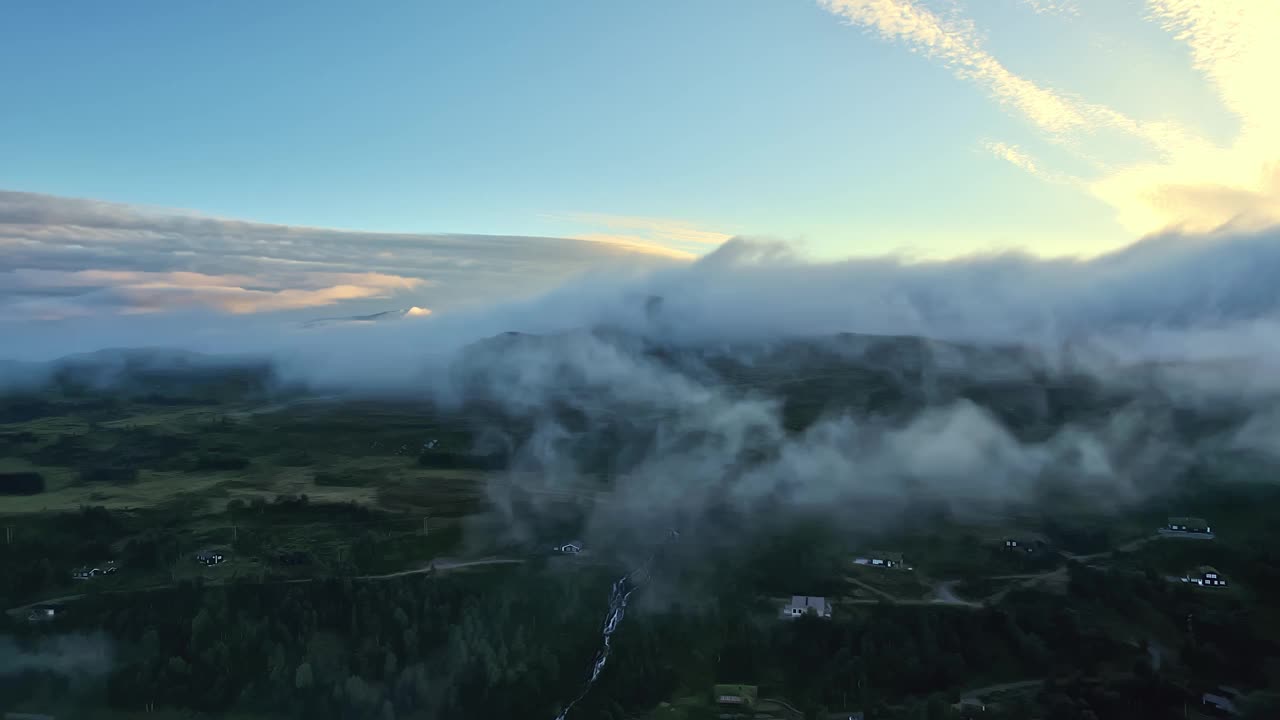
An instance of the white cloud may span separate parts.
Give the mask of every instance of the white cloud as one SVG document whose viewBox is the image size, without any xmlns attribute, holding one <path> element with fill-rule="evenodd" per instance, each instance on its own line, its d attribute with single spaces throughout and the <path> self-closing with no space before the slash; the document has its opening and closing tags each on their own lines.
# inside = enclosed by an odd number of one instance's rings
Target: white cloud
<svg viewBox="0 0 1280 720">
<path fill-rule="evenodd" d="M 1038 14 L 1065 15 L 1074 16 L 1079 14 L 1079 8 L 1077 4 L 1074 0 L 1018 0 L 1021 4 L 1029 8 Z"/>
<path fill-rule="evenodd" d="M 1019 146 L 999 141 L 986 140 L 982 144 L 984 149 L 996 157 L 1005 161 L 1047 182 L 1061 184 L 1075 184 L 1081 182 L 1076 178 L 1044 169 L 1041 164 L 1023 150 Z"/>
</svg>

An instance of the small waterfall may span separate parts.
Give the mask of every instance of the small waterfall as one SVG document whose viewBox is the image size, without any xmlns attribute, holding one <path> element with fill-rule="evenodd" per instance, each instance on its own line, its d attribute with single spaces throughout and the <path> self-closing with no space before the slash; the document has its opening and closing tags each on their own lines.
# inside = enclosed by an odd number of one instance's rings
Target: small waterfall
<svg viewBox="0 0 1280 720">
<path fill-rule="evenodd" d="M 588 682 L 582 692 L 565 706 L 555 720 L 565 720 L 571 709 L 587 695 L 607 663 L 611 647 L 611 638 L 623 619 L 628 601 L 632 594 L 649 575 L 650 569 L 658 553 L 656 549 L 639 567 L 615 581 L 610 592 L 608 610 L 602 630 L 602 645 L 596 656 Z M 679 538 L 679 532 L 673 529 L 669 531 L 666 544 Z"/>
<path fill-rule="evenodd" d="M 585 697 L 598 678 L 607 662 L 611 648 L 611 637 L 623 619 L 628 600 L 636 586 L 631 583 L 631 573 L 620 578 L 613 584 L 609 599 L 609 607 L 602 631 L 602 645 L 596 656 L 588 682 L 582 692 L 566 705 L 555 720 L 564 720 L 574 705 Z"/>
</svg>

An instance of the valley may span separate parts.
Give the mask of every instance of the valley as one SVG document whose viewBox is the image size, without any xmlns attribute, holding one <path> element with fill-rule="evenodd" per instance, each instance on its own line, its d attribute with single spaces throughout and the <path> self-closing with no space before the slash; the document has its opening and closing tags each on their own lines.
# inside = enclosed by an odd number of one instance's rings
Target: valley
<svg viewBox="0 0 1280 720">
<path fill-rule="evenodd" d="M 109 705 L 117 718 L 219 714 L 245 718 L 294 706 L 309 717 L 488 717 L 556 713 L 581 694 L 569 717 L 627 720 L 724 716 L 711 688 L 728 682 L 758 688 L 760 702 L 742 717 L 825 717 L 848 710 L 873 718 L 956 718 L 982 705 L 985 718 L 1154 717 L 1223 686 L 1241 688 L 1242 705 L 1265 703 L 1280 677 L 1280 572 L 1271 517 L 1280 495 L 1264 459 L 1224 448 L 1219 438 L 1241 419 L 1219 414 L 1208 420 L 1170 406 L 1154 414 L 1163 442 L 1186 441 L 1198 457 L 1129 478 L 1144 489 L 1121 502 L 1097 502 L 1097 488 L 1046 466 L 1016 495 L 997 495 L 979 479 L 961 488 L 905 472 L 898 492 L 879 479 L 806 481 L 807 468 L 784 474 L 794 447 L 825 453 L 815 443 L 842 414 L 884 426 L 855 457 L 872 458 L 900 441 L 892 433 L 940 407 L 979 407 L 1027 448 L 1151 402 L 1081 376 L 1041 384 L 1033 366 L 989 380 L 940 369 L 934 352 L 911 340 L 850 356 L 837 341 L 783 348 L 752 362 L 622 345 L 625 355 L 689 385 L 695 398 L 638 409 L 622 390 L 588 392 L 567 375 L 535 414 L 481 393 L 462 406 L 422 398 L 352 397 L 310 392 L 261 376 L 185 370 L 148 379 L 145 368 L 95 389 L 69 381 L 6 396 L 0 404 L 0 476 L 25 478 L 0 500 L 5 536 L 0 573 L 6 628 L 32 653 L 59 639 L 110 637 L 115 659 L 106 674 L 76 678 L 38 674 L 0 684 L 3 702 L 33 712 L 72 711 L 79 701 Z M 680 431 L 682 419 L 710 403 L 716 416 L 761 407 L 777 419 L 728 452 L 702 428 Z M 597 683 L 582 692 L 615 579 L 645 566 Z M 1213 519 L 1213 539 L 1171 537 L 1157 530 L 1186 513 Z M 797 597 L 821 598 L 831 616 L 779 619 L 779 610 Z M 1172 581 L 1205 566 L 1230 579 L 1223 589 Z M 542 353 L 546 338 L 499 338 L 502 353 Z M 657 477 L 694 478 L 711 467 L 724 479 L 682 486 Z M 999 447 L 988 447 L 978 461 L 1007 474 Z M 554 551 L 572 538 L 585 541 L 580 553 Z M 728 459 L 701 465 L 709 448 Z M 473 373 L 493 345 L 471 356 Z"/>
</svg>

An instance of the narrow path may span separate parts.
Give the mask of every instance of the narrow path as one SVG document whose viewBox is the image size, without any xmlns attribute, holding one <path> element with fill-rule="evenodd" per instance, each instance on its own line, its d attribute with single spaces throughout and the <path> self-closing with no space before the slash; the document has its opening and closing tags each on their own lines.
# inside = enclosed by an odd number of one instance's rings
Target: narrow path
<svg viewBox="0 0 1280 720">
<path fill-rule="evenodd" d="M 447 559 L 431 561 L 427 566 L 384 574 L 374 575 L 356 576 L 351 579 L 359 580 L 380 580 L 438 571 L 446 571 L 477 566 L 504 564 L 514 564 L 523 563 L 524 559 L 495 557 L 465 561 L 451 560 Z"/>
<path fill-rule="evenodd" d="M 962 701 L 967 700 L 973 700 L 980 701 L 983 697 L 1002 692 L 1024 689 L 1028 689 L 1040 686 L 1044 681 L 1037 679 L 1031 680 L 995 684 L 970 690 L 963 691 L 961 694 Z"/>
<path fill-rule="evenodd" d="M 1156 534 L 1136 539 L 1114 548 L 1108 550 L 1090 554 L 1078 555 L 1065 551 L 1060 552 L 1063 556 L 1069 559 L 1082 562 L 1095 559 L 1103 559 L 1112 557 L 1115 553 L 1124 553 L 1131 552 L 1150 542 L 1168 536 L 1160 532 Z"/>
<path fill-rule="evenodd" d="M 899 601 L 899 598 L 885 591 L 875 587 L 851 576 L 846 579 L 861 588 L 890 601 Z"/>
<path fill-rule="evenodd" d="M 477 566 L 524 563 L 525 559 L 517 558 L 492 557 L 465 561 L 450 559 L 434 560 L 424 566 L 390 573 L 353 576 L 309 577 L 276 580 L 259 584 L 304 584 L 329 579 L 347 579 L 359 581 L 375 581 L 436 572 L 444 572 Z M 68 603 L 85 598 L 90 593 L 80 593 L 41 600 L 12 608 L 5 611 L 12 615 L 18 615 L 40 605 Z M 123 594 L 152 592 L 179 587 L 179 582 L 135 588 L 126 588 L 105 590 L 95 594 Z M 228 584 L 225 580 L 204 583 L 207 586 L 220 586 Z"/>
<path fill-rule="evenodd" d="M 984 599 L 984 604 L 993 605 L 998 603 L 1011 592 L 1017 589 L 1029 588 L 1041 583 L 1051 580 L 1067 580 L 1067 567 L 1064 565 L 1046 572 L 1025 577 Z"/>
<path fill-rule="evenodd" d="M 803 718 L 805 714 L 784 700 L 779 698 L 760 698 L 756 704 L 757 713 L 769 711 L 764 707 L 771 704 L 783 709 L 793 717 L 798 718 Z"/>
</svg>

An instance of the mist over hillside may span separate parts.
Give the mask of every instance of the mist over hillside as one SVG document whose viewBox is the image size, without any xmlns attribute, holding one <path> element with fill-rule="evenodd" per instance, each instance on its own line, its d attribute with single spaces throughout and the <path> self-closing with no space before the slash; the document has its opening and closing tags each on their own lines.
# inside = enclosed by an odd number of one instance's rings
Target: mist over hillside
<svg viewBox="0 0 1280 720">
<path fill-rule="evenodd" d="M 308 386 L 315 392 L 425 403 L 486 421 L 475 452 L 504 456 L 515 474 L 535 473 L 548 485 L 596 482 L 614 498 L 587 519 L 587 532 L 651 534 L 653 521 L 695 525 L 713 513 L 843 512 L 873 502 L 876 522 L 887 523 L 921 499 L 939 500 L 958 513 L 1029 504 L 1061 491 L 1108 506 L 1138 501 L 1167 489 L 1214 452 L 1271 450 L 1279 308 L 1280 245 L 1270 232 L 1157 238 L 1091 261 L 1040 260 L 1014 255 L 914 264 L 891 258 L 819 264 L 799 260 L 782 245 L 736 239 L 694 264 L 617 285 L 609 277 L 587 277 L 533 301 L 390 323 L 337 324 L 265 335 L 218 330 L 229 341 L 212 346 L 175 333 L 165 345 L 219 353 L 211 357 L 186 351 L 108 353 L 61 360 L 43 377 L 38 365 L 8 366 L 6 382 L 55 377 L 102 389 L 114 380 L 134 389 L 223 366 L 238 378 L 222 389 L 258 393 Z M 511 497 L 495 499 L 513 536 L 530 534 Z"/>
</svg>

